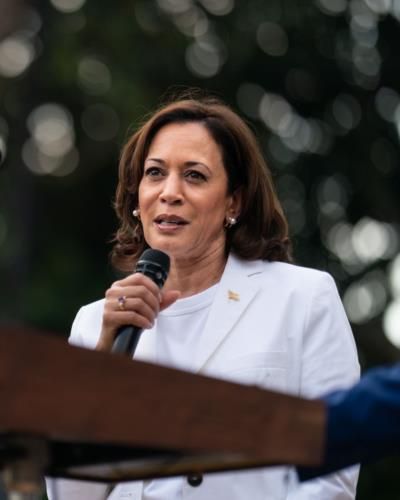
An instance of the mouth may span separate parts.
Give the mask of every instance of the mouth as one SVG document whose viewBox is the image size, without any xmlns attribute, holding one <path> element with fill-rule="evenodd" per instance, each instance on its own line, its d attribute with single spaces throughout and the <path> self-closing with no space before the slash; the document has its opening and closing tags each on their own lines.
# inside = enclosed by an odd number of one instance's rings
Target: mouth
<svg viewBox="0 0 400 500">
<path fill-rule="evenodd" d="M 171 215 L 161 214 L 163 215 L 157 216 L 154 220 L 154 221 L 158 226 L 165 227 L 174 227 L 187 225 L 189 222 L 181 217 L 175 215 Z"/>
</svg>

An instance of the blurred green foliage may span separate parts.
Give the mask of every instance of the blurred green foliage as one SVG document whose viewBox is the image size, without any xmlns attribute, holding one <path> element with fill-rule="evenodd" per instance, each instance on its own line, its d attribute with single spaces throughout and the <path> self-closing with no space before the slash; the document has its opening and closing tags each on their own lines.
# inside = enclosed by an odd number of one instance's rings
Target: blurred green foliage
<svg viewBox="0 0 400 500">
<path fill-rule="evenodd" d="M 116 225 L 112 207 L 119 151 L 128 133 L 163 99 L 189 86 L 205 89 L 223 98 L 246 118 L 256 132 L 272 171 L 291 228 L 296 260 L 301 264 L 327 270 L 335 277 L 355 332 L 363 367 L 397 360 L 400 328 L 399 192 L 400 76 L 397 43 L 400 39 L 400 2 L 396 0 L 246 0 L 142 0 L 119 2 L 85 0 L 51 0 L 28 4 L 21 14 L 18 27 L 0 42 L 0 147 L 5 159 L 0 168 L 0 269 L 1 281 L 0 322 L 28 324 L 66 336 L 72 319 L 79 305 L 101 297 L 115 276 L 108 262 L 109 242 Z M 358 499 L 395 499 L 399 493 L 393 461 L 366 468 L 361 477 Z"/>
</svg>

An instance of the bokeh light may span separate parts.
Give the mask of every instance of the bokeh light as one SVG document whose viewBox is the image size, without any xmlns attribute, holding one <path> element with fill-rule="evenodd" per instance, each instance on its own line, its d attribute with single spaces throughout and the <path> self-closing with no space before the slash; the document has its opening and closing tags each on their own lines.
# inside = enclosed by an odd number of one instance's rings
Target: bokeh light
<svg viewBox="0 0 400 500">
<path fill-rule="evenodd" d="M 137 0 L 133 5 L 135 17 L 141 29 L 146 33 L 151 34 L 155 34 L 160 32 L 161 28 L 161 22 L 159 17 L 159 13 L 157 9 L 157 4 L 154 2 L 150 3 L 145 0 Z"/>
<path fill-rule="evenodd" d="M 106 64 L 97 58 L 95 57 L 83 57 L 78 64 L 78 79 L 81 86 L 87 93 L 94 95 L 100 95 L 105 93 L 110 89 L 112 81 L 110 71 Z"/>
<path fill-rule="evenodd" d="M 390 303 L 385 311 L 383 319 L 383 327 L 386 338 L 395 346 L 400 349 L 400 298 L 398 298 Z"/>
<path fill-rule="evenodd" d="M 81 9 L 84 5 L 86 0 L 50 0 L 50 1 L 54 8 L 63 13 L 73 13 Z"/>
<path fill-rule="evenodd" d="M 28 68 L 34 59 L 35 55 L 35 50 L 31 40 L 22 34 L 15 34 L 0 42 L 0 73 L 2 76 L 10 78 L 19 76 Z"/>
<path fill-rule="evenodd" d="M 362 279 L 351 284 L 347 289 L 343 297 L 343 302 L 350 321 L 356 324 L 363 324 L 380 314 L 385 308 L 387 297 L 384 274 L 379 272 L 372 272 L 365 275 Z"/>
<path fill-rule="evenodd" d="M 75 140 L 75 134 L 72 117 L 67 109 L 58 104 L 48 103 L 38 107 L 31 112 L 27 119 L 27 123 L 31 136 L 25 143 L 22 154 L 25 164 L 33 173 L 42 175 L 47 174 L 63 176 L 72 172 L 78 166 L 79 154 L 74 146 Z"/>
<path fill-rule="evenodd" d="M 119 119 L 114 109 L 108 105 L 99 103 L 88 106 L 83 112 L 81 121 L 83 129 L 90 138 L 96 141 L 105 141 L 113 139 L 117 135 L 119 128 Z"/>
<path fill-rule="evenodd" d="M 377 92 L 375 96 L 375 104 L 377 111 L 382 118 L 390 122 L 395 120 L 396 115 L 396 111 L 400 102 L 400 98 L 398 93 L 393 89 L 385 87 L 381 87 Z"/>
<path fill-rule="evenodd" d="M 341 132 L 345 133 L 355 128 L 359 123 L 361 119 L 361 108 L 357 100 L 352 96 L 348 94 L 339 94 L 334 100 L 332 104 L 332 113 L 333 117 Z"/>
<path fill-rule="evenodd" d="M 332 220 L 338 220 L 344 217 L 346 213 L 346 210 L 349 199 L 349 195 L 347 183 L 343 176 L 337 175 L 333 175 L 320 181 L 317 188 L 317 196 L 318 206 L 321 213 L 322 214 Z"/>
<path fill-rule="evenodd" d="M 234 0 L 200 0 L 201 3 L 205 8 L 208 12 L 216 16 L 223 16 L 229 14 L 233 9 L 235 5 Z"/>
<path fill-rule="evenodd" d="M 187 47 L 186 52 L 186 63 L 188 68 L 193 74 L 202 78 L 209 78 L 215 76 L 220 70 L 224 62 L 224 49 L 220 42 L 220 40 L 213 36 L 208 36 L 204 37 L 201 37 Z"/>
<path fill-rule="evenodd" d="M 200 37 L 206 34 L 208 30 L 209 26 L 208 18 L 204 12 L 200 9 L 196 7 L 193 7 L 185 12 L 174 17 L 174 22 L 178 29 L 184 34 L 191 37 Z"/>
<path fill-rule="evenodd" d="M 392 0 L 364 0 L 365 4 L 374 12 L 378 14 L 382 14 L 384 15 L 390 13 L 392 4 Z"/>
<path fill-rule="evenodd" d="M 161 9 L 172 14 L 180 14 L 185 12 L 190 9 L 193 5 L 192 0 L 157 0 L 157 3 Z"/>
<path fill-rule="evenodd" d="M 259 114 L 261 119 L 269 129 L 280 137 L 282 143 L 289 149 L 297 153 L 313 153 L 324 154 L 328 151 L 331 144 L 331 139 L 328 128 L 325 124 L 318 120 L 304 118 L 298 114 L 287 100 L 279 95 L 265 92 L 260 101 L 259 108 Z"/>
<path fill-rule="evenodd" d="M 400 298 L 400 255 L 397 255 L 393 260 L 390 266 L 389 271 L 389 282 L 391 290 L 392 296 Z"/>
<path fill-rule="evenodd" d="M 1 135 L 0 136 L 0 165 L 3 163 L 7 155 L 7 147 L 5 138 Z"/>
<path fill-rule="evenodd" d="M 321 9 L 322 12 L 329 15 L 339 15 L 343 13 L 346 9 L 347 7 L 347 0 L 316 0 L 315 2 L 317 6 Z"/>
<path fill-rule="evenodd" d="M 389 259 L 395 254 L 398 248 L 398 238 L 396 230 L 389 224 L 380 222 L 367 217 L 364 217 L 357 222 L 352 231 L 352 242 L 354 250 L 357 256 L 362 262 L 369 263 L 381 259 Z"/>
<path fill-rule="evenodd" d="M 39 150 L 50 156 L 61 156 L 68 152 L 72 147 L 74 142 L 74 132 L 72 118 L 69 112 L 63 107 L 57 104 L 44 104 L 32 111 L 27 120 L 28 127 Z"/>
<path fill-rule="evenodd" d="M 288 38 L 283 28 L 277 24 L 269 22 L 264 22 L 259 25 L 256 36 L 258 44 L 263 51 L 267 54 L 271 56 L 277 57 L 282 56 L 287 52 L 289 44 Z"/>
<path fill-rule="evenodd" d="M 352 233 L 353 229 L 352 225 L 344 221 L 340 221 L 333 225 L 324 236 L 323 240 L 328 249 L 337 257 L 339 258 L 343 267 L 351 274 L 356 274 L 362 270 L 363 266 L 354 249 L 352 238 Z"/>
</svg>

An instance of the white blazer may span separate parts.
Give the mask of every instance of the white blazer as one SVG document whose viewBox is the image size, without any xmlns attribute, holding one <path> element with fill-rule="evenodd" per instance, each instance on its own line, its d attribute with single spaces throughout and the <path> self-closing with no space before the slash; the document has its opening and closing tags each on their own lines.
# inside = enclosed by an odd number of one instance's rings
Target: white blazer
<svg viewBox="0 0 400 500">
<path fill-rule="evenodd" d="M 230 254 L 194 360 L 193 371 L 215 377 L 245 384 L 255 384 L 262 387 L 311 398 L 317 397 L 333 389 L 351 385 L 359 378 L 359 367 L 354 339 L 333 279 L 326 273 L 284 263 L 260 261 L 243 261 Z M 192 487 L 182 478 L 181 498 L 193 500 L 352 500 L 355 496 L 358 467 L 298 485 L 293 481 L 288 481 L 288 468 L 277 467 L 238 472 L 207 474 L 199 487 Z M 100 334 L 103 306 L 102 300 L 80 308 L 72 328 L 70 342 L 88 348 L 94 348 Z M 104 499 L 106 495 L 104 487 L 87 485 L 74 481 L 60 481 L 55 485 L 59 491 L 58 500 Z M 137 359 L 155 362 L 157 336 L 154 328 L 142 334 L 135 355 Z M 142 499 L 143 482 L 118 485 L 108 498 L 113 500 L 121 498 Z"/>
</svg>

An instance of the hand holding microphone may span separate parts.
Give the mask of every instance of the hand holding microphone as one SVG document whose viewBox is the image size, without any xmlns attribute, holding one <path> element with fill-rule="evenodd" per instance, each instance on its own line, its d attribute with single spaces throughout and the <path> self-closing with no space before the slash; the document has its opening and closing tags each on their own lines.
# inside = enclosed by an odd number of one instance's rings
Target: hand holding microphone
<svg viewBox="0 0 400 500">
<path fill-rule="evenodd" d="M 134 273 L 123 280 L 115 282 L 107 292 L 103 316 L 102 330 L 96 349 L 132 356 L 143 329 L 151 328 L 159 311 L 164 309 L 176 301 L 179 296 L 179 291 L 160 292 L 160 290 L 166 281 L 169 269 L 169 256 L 159 250 L 147 249 L 139 259 Z"/>
</svg>

